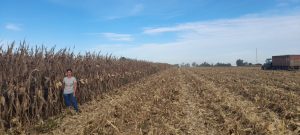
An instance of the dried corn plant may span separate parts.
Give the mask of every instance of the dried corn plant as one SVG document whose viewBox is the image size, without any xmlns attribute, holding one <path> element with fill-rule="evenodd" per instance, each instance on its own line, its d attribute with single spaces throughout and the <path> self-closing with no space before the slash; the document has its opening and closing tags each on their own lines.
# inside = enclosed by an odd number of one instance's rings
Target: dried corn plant
<svg viewBox="0 0 300 135">
<path fill-rule="evenodd" d="M 66 68 L 72 68 L 78 81 L 78 102 L 83 103 L 89 101 L 98 96 L 102 93 L 139 79 L 165 69 L 169 67 L 170 65 L 159 63 L 152 63 L 148 62 L 116 57 L 109 55 L 104 56 L 96 53 L 87 53 L 83 55 L 76 55 L 69 49 L 63 49 L 56 51 L 55 48 L 37 47 L 33 48 L 29 48 L 25 41 L 20 43 L 19 47 L 13 47 L 17 44 L 13 42 L 6 48 L 0 45 L 0 126 L 1 130 L 13 127 L 20 128 L 25 124 L 29 125 L 41 119 L 45 119 L 51 116 L 61 113 L 64 107 L 62 95 L 62 81 Z"/>
</svg>

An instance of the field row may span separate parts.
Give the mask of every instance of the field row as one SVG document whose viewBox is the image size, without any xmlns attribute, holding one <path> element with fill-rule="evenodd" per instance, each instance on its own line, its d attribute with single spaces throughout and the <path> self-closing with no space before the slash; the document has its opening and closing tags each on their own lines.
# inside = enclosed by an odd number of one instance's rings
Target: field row
<svg viewBox="0 0 300 135">
<path fill-rule="evenodd" d="M 177 69 L 173 68 L 143 79 L 139 82 L 130 84 L 103 95 L 95 100 L 81 106 L 83 112 L 78 115 L 71 115 L 66 112 L 64 117 L 60 117 L 51 119 L 52 125 L 57 125 L 49 128 L 49 121 L 37 126 L 30 132 L 52 134 L 116 134 L 193 134 L 197 135 L 202 134 L 299 134 L 300 130 L 299 123 L 299 96 L 298 91 L 293 87 L 298 87 L 298 84 L 292 85 L 290 89 L 283 88 L 282 86 L 290 83 L 299 78 L 292 72 L 266 72 L 258 69 L 248 68 L 183 68 Z M 269 77 L 277 77 L 277 80 L 262 81 Z M 283 79 L 288 76 L 295 79 Z M 272 84 L 272 83 L 282 82 L 282 84 Z"/>
</svg>

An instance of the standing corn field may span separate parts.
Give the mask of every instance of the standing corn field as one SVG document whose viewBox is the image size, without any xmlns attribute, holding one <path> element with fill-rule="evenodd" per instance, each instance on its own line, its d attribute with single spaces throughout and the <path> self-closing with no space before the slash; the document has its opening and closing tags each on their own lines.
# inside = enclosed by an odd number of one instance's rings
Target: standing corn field
<svg viewBox="0 0 300 135">
<path fill-rule="evenodd" d="M 31 124 L 40 119 L 45 119 L 51 116 L 61 113 L 64 106 L 62 95 L 62 79 L 64 76 L 65 69 L 71 68 L 75 71 L 74 74 L 78 80 L 78 89 L 76 93 L 78 96 L 78 102 L 83 103 L 89 101 L 98 96 L 102 93 L 149 75 L 170 67 L 166 64 L 156 63 L 127 59 L 120 59 L 109 55 L 104 56 L 96 53 L 87 53 L 84 55 L 76 55 L 68 49 L 63 49 L 56 51 L 54 47 L 50 49 L 43 47 L 29 48 L 24 41 L 19 47 L 15 48 L 15 42 L 14 42 L 6 48 L 0 47 L 0 128 L 3 130 L 13 127 L 20 128 L 25 124 Z"/>
</svg>

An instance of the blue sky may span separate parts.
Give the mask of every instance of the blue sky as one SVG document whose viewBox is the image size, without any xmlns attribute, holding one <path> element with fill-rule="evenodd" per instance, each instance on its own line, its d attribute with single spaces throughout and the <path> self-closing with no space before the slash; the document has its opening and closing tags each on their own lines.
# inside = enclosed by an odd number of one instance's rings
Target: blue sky
<svg viewBox="0 0 300 135">
<path fill-rule="evenodd" d="M 13 40 L 18 41 L 25 39 L 31 46 L 40 45 L 45 45 L 51 47 L 55 45 L 57 49 L 64 48 L 71 48 L 75 47 L 74 51 L 83 53 L 87 51 L 95 51 L 104 54 L 111 53 L 116 56 L 121 56 L 157 62 L 164 62 L 172 64 L 186 62 L 194 62 L 201 63 L 205 61 L 210 63 L 223 62 L 235 63 L 236 59 L 240 58 L 250 62 L 255 63 L 255 51 L 258 47 L 258 62 L 262 63 L 267 58 L 273 55 L 292 54 L 300 54 L 300 0 L 228 0 L 224 1 L 216 0 L 90 0 L 0 0 L 0 44 L 5 45 Z"/>
</svg>

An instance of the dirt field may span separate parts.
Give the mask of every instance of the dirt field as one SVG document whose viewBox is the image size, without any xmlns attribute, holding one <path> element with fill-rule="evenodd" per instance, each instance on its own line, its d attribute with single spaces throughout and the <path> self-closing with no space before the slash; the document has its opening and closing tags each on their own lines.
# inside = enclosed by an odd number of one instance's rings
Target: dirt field
<svg viewBox="0 0 300 135">
<path fill-rule="evenodd" d="M 184 68 L 177 69 L 173 68 L 143 79 L 136 83 L 133 83 L 105 94 L 96 100 L 80 106 L 82 112 L 75 115 L 72 111 L 68 110 L 62 115 L 43 122 L 27 132 L 36 133 L 55 134 L 126 134 L 130 135 L 141 134 L 191 134 L 195 135 L 204 134 L 293 134 L 300 134 L 300 72 L 278 71 L 262 71 L 257 68 Z"/>
</svg>

